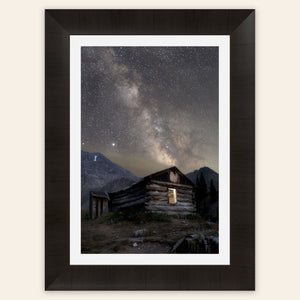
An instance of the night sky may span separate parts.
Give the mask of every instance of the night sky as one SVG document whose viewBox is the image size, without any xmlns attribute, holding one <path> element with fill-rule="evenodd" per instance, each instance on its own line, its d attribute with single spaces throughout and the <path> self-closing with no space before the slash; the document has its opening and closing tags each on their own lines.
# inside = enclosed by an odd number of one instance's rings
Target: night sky
<svg viewBox="0 0 300 300">
<path fill-rule="evenodd" d="M 187 173 L 204 166 L 208 166 L 218 172 L 218 47 L 82 47 L 81 93 L 82 101 L 81 107 L 82 119 L 82 150 L 93 152 L 100 152 L 112 161 L 127 169 L 137 176 L 145 176 L 168 167 L 176 165 L 182 172 Z"/>
</svg>

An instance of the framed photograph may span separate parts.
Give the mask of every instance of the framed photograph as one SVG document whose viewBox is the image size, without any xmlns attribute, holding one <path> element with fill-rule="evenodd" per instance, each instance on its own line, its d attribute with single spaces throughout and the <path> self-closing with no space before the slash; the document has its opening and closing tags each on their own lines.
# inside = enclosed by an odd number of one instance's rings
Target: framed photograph
<svg viewBox="0 0 300 300">
<path fill-rule="evenodd" d="M 254 10 L 45 10 L 45 21 L 46 170 L 45 231 L 45 290 L 253 290 L 255 286 L 255 252 L 254 149 L 255 127 Z"/>
</svg>

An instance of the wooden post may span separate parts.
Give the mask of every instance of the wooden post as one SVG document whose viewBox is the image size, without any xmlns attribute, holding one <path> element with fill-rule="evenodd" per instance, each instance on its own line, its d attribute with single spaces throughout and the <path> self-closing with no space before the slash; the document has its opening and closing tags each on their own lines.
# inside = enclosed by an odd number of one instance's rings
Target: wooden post
<svg viewBox="0 0 300 300">
<path fill-rule="evenodd" d="M 95 218 L 98 218 L 99 214 L 99 203 L 97 202 L 99 202 L 98 198 L 95 197 L 95 203 L 96 207 L 95 212 Z"/>
<path fill-rule="evenodd" d="M 93 205 L 92 196 L 92 192 L 90 192 L 89 203 L 89 216 L 92 220 L 93 216 Z"/>
</svg>

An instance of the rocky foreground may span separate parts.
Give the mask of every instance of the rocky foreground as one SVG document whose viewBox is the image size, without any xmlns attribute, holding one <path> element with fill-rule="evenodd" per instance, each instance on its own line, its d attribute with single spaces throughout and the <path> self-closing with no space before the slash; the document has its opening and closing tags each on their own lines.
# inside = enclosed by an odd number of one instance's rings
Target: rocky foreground
<svg viewBox="0 0 300 300">
<path fill-rule="evenodd" d="M 113 213 L 95 220 L 86 219 L 83 215 L 82 222 L 82 253 L 218 253 L 219 244 L 218 233 L 218 224 L 208 222 L 194 215 L 184 217 L 169 216 L 144 212 L 131 214 L 127 212 Z"/>
</svg>

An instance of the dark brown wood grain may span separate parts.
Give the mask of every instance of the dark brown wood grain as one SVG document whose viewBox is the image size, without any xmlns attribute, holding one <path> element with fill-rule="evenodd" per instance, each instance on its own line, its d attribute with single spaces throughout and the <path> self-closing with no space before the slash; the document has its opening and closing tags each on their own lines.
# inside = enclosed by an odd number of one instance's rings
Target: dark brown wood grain
<svg viewBox="0 0 300 300">
<path fill-rule="evenodd" d="M 45 290 L 253 290 L 255 286 L 255 163 L 255 50 L 255 10 L 46 10 L 45 15 L 45 183 Z M 230 175 L 230 241 L 231 265 L 225 266 L 70 266 L 69 261 L 69 92 L 69 38 L 70 34 L 124 34 L 213 35 L 230 35 L 230 133 L 231 137 L 230 142 Z"/>
</svg>

